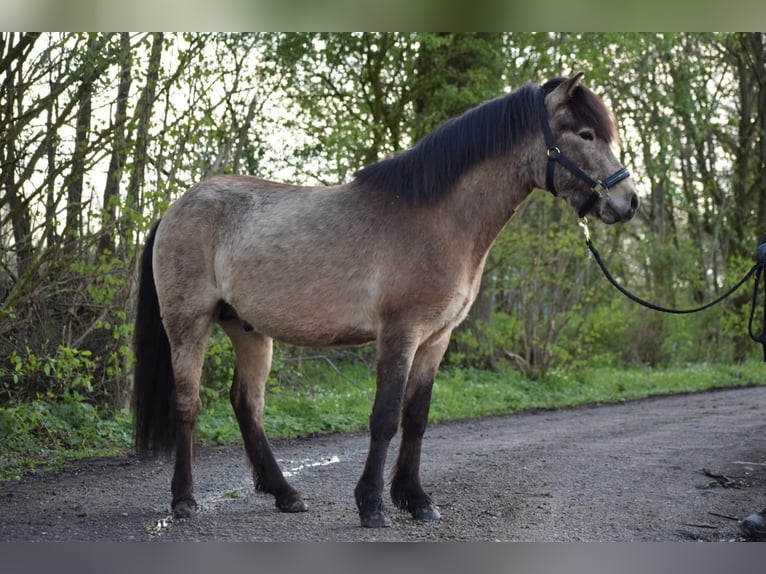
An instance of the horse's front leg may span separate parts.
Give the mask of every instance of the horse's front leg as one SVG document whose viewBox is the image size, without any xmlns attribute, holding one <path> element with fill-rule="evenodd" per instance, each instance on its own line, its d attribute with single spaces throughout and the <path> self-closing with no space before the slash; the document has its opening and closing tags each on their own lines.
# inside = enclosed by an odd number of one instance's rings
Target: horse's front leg
<svg viewBox="0 0 766 574">
<path fill-rule="evenodd" d="M 434 521 L 440 519 L 440 513 L 422 487 L 419 475 L 422 439 L 427 425 L 433 385 L 438 368 L 449 342 L 450 333 L 447 332 L 435 340 L 423 343 L 416 353 L 407 383 L 401 420 L 402 436 L 398 457 L 391 486 L 391 497 L 397 507 L 410 513 L 416 520 Z"/>
<path fill-rule="evenodd" d="M 414 352 L 413 345 L 407 345 L 407 338 L 400 333 L 392 333 L 378 340 L 377 383 L 375 400 L 370 418 L 370 443 L 368 455 L 362 475 L 355 488 L 355 496 L 362 527 L 378 528 L 391 526 L 391 522 L 384 508 L 382 496 L 384 481 L 384 467 L 390 442 L 398 430 L 403 395 Z"/>
</svg>

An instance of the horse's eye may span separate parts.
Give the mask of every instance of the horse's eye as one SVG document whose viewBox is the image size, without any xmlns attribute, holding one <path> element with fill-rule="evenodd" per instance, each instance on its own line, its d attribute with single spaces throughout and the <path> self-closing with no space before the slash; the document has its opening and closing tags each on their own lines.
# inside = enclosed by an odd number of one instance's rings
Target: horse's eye
<svg viewBox="0 0 766 574">
<path fill-rule="evenodd" d="M 588 141 L 592 141 L 595 139 L 594 136 L 593 132 L 592 132 L 588 130 L 581 130 L 578 135 L 583 139 Z"/>
</svg>

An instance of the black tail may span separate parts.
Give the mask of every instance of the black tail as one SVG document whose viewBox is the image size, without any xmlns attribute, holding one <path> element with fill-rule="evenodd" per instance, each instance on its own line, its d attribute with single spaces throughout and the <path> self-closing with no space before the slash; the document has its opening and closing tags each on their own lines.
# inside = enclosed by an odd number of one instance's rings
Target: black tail
<svg viewBox="0 0 766 574">
<path fill-rule="evenodd" d="M 134 336 L 135 359 L 133 400 L 135 423 L 135 445 L 138 452 L 142 454 L 170 453 L 175 444 L 176 423 L 175 418 L 175 385 L 172 368 L 170 345 L 161 318 L 159 302 L 155 286 L 152 259 L 153 249 L 158 222 L 150 232 L 141 257 L 138 296 Z"/>
</svg>

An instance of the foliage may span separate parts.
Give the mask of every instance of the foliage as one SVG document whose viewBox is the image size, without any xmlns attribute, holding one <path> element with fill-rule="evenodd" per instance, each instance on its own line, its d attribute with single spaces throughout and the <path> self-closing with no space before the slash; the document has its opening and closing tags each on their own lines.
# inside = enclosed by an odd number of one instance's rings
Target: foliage
<svg viewBox="0 0 766 574">
<path fill-rule="evenodd" d="M 345 181 L 354 171 L 391 153 L 404 149 L 448 119 L 498 94 L 503 86 L 502 37 L 496 34 L 396 33 L 311 33 L 307 34 L 277 34 L 267 39 L 265 54 L 292 89 L 287 91 L 283 105 L 296 112 L 284 121 L 284 126 L 302 135 L 290 154 L 292 158 L 280 159 L 292 164 L 298 177 L 329 184 Z"/>
<path fill-rule="evenodd" d="M 0 362 L 0 396 L 6 400 L 22 400 L 46 397 L 53 398 L 68 390 L 80 392 L 104 404 L 119 406 L 126 375 L 131 366 L 132 354 L 129 341 L 133 330 L 123 303 L 127 285 L 125 264 L 107 253 L 91 264 L 87 259 L 56 261 L 65 268 L 47 266 L 48 277 L 40 279 L 41 285 L 35 292 L 21 295 L 18 302 L 9 304 L 4 310 L 0 342 L 3 358 Z M 58 332 L 64 329 L 63 338 Z"/>
<path fill-rule="evenodd" d="M 19 479 L 28 470 L 40 468 L 55 468 L 67 462 L 81 458 L 125 452 L 132 444 L 132 431 L 129 417 L 123 412 L 113 413 L 90 404 L 79 392 L 65 391 L 54 400 L 40 399 L 7 405 L 0 407 L 0 435 L 3 447 L 0 451 L 0 480 Z"/>
</svg>

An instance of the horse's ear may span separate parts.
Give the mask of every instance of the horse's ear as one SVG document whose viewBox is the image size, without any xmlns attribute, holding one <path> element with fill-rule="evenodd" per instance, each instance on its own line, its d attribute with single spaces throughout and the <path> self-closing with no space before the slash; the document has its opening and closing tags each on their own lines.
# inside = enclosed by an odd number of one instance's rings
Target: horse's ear
<svg viewBox="0 0 766 574">
<path fill-rule="evenodd" d="M 572 77 L 565 80 L 546 96 L 546 105 L 550 113 L 551 113 L 560 106 L 568 102 L 568 101 L 573 95 L 575 90 L 579 87 L 584 76 L 584 72 L 579 72 Z"/>
<path fill-rule="evenodd" d="M 580 86 L 582 79 L 584 76 L 584 72 L 579 72 L 569 79 L 564 81 L 562 85 L 565 89 L 565 91 L 568 97 L 571 98 L 573 94 L 575 89 Z"/>
</svg>

